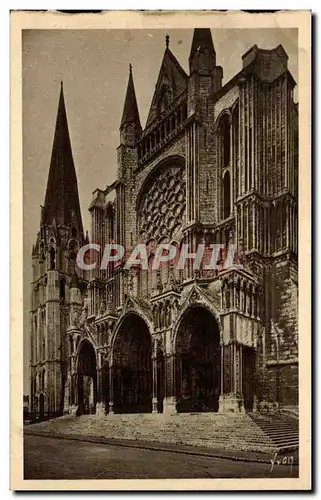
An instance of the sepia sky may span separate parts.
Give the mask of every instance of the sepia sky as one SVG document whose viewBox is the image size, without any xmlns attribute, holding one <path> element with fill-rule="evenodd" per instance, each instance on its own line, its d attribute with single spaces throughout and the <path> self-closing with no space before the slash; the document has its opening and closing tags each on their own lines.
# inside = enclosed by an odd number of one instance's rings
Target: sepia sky
<svg viewBox="0 0 321 500">
<path fill-rule="evenodd" d="M 40 207 L 44 202 L 60 89 L 60 80 L 64 82 L 64 93 L 73 154 L 77 177 L 84 228 L 90 230 L 89 207 L 93 190 L 98 187 L 103 188 L 112 183 L 116 175 L 116 149 L 119 143 L 119 127 L 127 83 L 129 62 L 133 65 L 133 75 L 142 126 L 144 127 L 165 48 L 166 30 L 29 30 L 23 32 L 22 46 L 23 54 L 22 64 L 23 130 L 24 243 L 24 394 L 28 394 L 29 336 L 30 283 L 31 279 L 31 249 L 36 237 L 40 222 Z M 223 67 L 223 85 L 242 68 L 242 55 L 255 43 L 261 48 L 269 49 L 282 44 L 289 57 L 288 67 L 297 82 L 298 78 L 297 29 L 264 29 L 213 29 L 212 33 L 218 65 Z M 188 74 L 188 59 L 193 34 L 192 30 L 170 30 L 170 49 Z"/>
</svg>

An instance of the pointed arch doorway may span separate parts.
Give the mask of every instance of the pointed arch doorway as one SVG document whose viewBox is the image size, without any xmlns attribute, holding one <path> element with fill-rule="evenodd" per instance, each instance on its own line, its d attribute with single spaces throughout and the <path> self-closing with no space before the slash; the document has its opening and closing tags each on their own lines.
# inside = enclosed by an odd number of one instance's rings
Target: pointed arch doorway
<svg viewBox="0 0 321 500">
<path fill-rule="evenodd" d="M 113 409 L 114 413 L 148 413 L 152 411 L 152 347 L 151 336 L 147 325 L 141 317 L 134 313 L 130 313 L 123 321 L 117 333 L 113 347 L 113 363 L 111 372 L 112 380 L 112 387 Z"/>
<path fill-rule="evenodd" d="M 186 314 L 183 318 L 178 329 L 175 348 L 176 352 L 175 375 L 175 380 L 177 399 L 177 404 L 176 408 L 178 412 L 195 412 L 218 411 L 219 406 L 221 366 L 220 356 L 220 336 L 218 324 L 214 316 L 205 307 L 199 306 L 193 306 Z"/>
<path fill-rule="evenodd" d="M 78 355 L 77 372 L 77 379 L 78 411 L 79 414 L 84 414 L 95 413 L 95 411 L 97 400 L 97 380 L 96 357 L 95 351 L 93 345 L 88 340 L 84 340 L 81 345 Z"/>
</svg>

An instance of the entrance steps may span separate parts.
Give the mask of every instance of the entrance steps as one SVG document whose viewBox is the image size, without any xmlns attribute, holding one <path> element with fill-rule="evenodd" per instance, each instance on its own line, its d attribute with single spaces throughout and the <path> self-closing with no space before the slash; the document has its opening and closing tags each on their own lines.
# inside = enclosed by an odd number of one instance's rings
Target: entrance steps
<svg viewBox="0 0 321 500">
<path fill-rule="evenodd" d="M 296 444 L 287 427 L 282 428 L 282 438 L 278 441 L 272 431 L 272 425 L 262 425 L 262 421 L 248 414 L 198 413 L 169 415 L 163 414 L 116 414 L 103 416 L 91 415 L 83 415 L 79 417 L 67 416 L 28 426 L 28 430 L 38 432 L 68 435 L 68 434 L 90 436 L 127 440 L 137 440 L 162 443 L 191 445 L 189 446 L 231 450 L 256 451 L 271 453 L 277 450 L 281 450 L 284 444 L 287 448 L 289 443 Z M 278 427 L 279 423 L 274 427 Z"/>
<path fill-rule="evenodd" d="M 252 412 L 250 415 L 252 419 L 257 425 L 270 439 L 277 449 L 282 449 L 283 451 L 297 449 L 299 445 L 299 423 L 298 419 L 283 413 L 277 413 L 272 415 L 256 413 Z"/>
</svg>

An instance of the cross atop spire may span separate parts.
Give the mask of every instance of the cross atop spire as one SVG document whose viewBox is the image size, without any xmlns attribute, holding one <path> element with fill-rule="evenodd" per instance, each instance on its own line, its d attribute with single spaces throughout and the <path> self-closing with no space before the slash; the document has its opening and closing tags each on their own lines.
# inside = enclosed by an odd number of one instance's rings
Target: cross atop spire
<svg viewBox="0 0 321 500">
<path fill-rule="evenodd" d="M 73 225 L 77 229 L 79 233 L 83 233 L 82 222 L 79 201 L 77 179 L 74 165 L 68 126 L 66 110 L 63 89 L 63 82 L 61 82 L 61 86 L 52 151 L 48 180 L 42 218 L 42 224 L 51 225 L 55 219 L 58 225 Z"/>
<path fill-rule="evenodd" d="M 165 41 L 166 49 L 170 48 L 169 47 L 169 42 L 170 38 L 168 34 L 167 34 L 165 38 Z"/>
</svg>

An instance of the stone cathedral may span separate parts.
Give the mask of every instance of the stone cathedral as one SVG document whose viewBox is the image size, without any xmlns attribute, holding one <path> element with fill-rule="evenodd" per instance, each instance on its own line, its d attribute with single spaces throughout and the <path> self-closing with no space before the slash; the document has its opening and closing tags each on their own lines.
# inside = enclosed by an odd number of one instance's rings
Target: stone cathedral
<svg viewBox="0 0 321 500">
<path fill-rule="evenodd" d="M 120 125 L 120 137 L 117 152 L 117 177 L 112 185 L 94 191 L 90 211 L 92 224 L 90 235 L 84 234 L 64 96 L 61 88 L 47 187 L 39 231 L 32 252 L 31 315 L 31 356 L 30 377 L 31 411 L 43 417 L 70 414 L 221 412 L 258 411 L 266 405 L 276 408 L 298 406 L 298 107 L 293 98 L 295 82 L 287 67 L 288 57 L 281 44 L 270 51 L 255 45 L 242 56 L 242 70 L 223 85 L 223 69 L 216 64 L 216 54 L 210 29 L 195 29 L 189 57 L 189 74 L 185 72 L 170 49 L 168 36 L 145 128 L 141 127 L 131 65 Z M 171 265 L 162 265 L 159 270 L 135 268 L 126 271 L 122 261 L 105 269 L 82 270 L 77 265 L 77 250 L 93 241 L 103 249 L 95 254 L 99 264 L 105 244 L 111 240 L 131 250 L 138 242 L 146 244 L 150 263 L 158 243 L 168 243 L 179 248 L 185 242 L 195 249 L 199 243 L 228 245 L 231 241 L 242 250 L 241 264 L 215 269 L 194 269 L 190 258 L 182 271 Z"/>
</svg>

